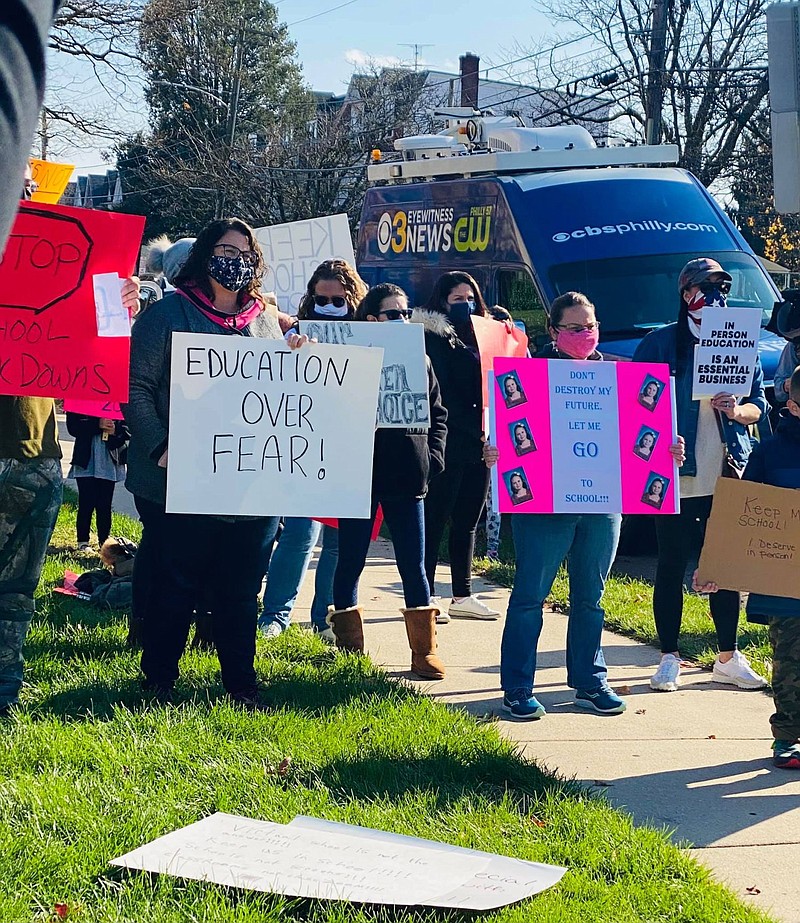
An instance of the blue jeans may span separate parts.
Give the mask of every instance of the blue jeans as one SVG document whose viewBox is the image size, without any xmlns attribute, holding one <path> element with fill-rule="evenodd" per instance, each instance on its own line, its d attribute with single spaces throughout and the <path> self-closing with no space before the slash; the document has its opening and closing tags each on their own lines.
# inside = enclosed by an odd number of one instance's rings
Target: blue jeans
<svg viewBox="0 0 800 923">
<path fill-rule="evenodd" d="M 264 609 L 257 623 L 261 629 L 275 622 L 284 629 L 288 627 L 295 602 L 309 566 L 313 551 L 322 532 L 322 549 L 318 563 L 315 580 L 315 595 L 311 610 L 311 620 L 314 627 L 321 629 L 326 627 L 325 618 L 333 597 L 333 578 L 338 557 L 338 535 L 337 530 L 312 519 L 287 517 L 277 545 L 271 556 L 267 573 L 267 582 L 263 603 Z"/>
<path fill-rule="evenodd" d="M 513 514 L 511 518 L 516 554 L 516 572 L 501 645 L 501 686 L 507 694 L 519 690 L 529 694 L 533 688 L 539 638 L 543 622 L 543 606 L 562 562 L 566 557 L 569 576 L 569 614 L 566 647 L 567 683 L 574 689 L 593 692 L 605 684 L 607 675 L 601 644 L 604 615 L 600 603 L 608 575 L 616 553 L 622 516 L 615 514 L 556 515 L 552 514 Z"/>
<path fill-rule="evenodd" d="M 430 591 L 425 571 L 424 550 L 424 507 L 422 499 L 408 498 L 383 499 L 379 497 L 373 499 L 370 519 L 341 520 L 339 524 L 341 550 L 334 580 L 334 605 L 337 610 L 358 606 L 358 583 L 366 562 L 376 512 L 379 502 L 392 538 L 396 562 L 402 581 L 406 608 L 424 607 L 430 605 Z"/>
</svg>

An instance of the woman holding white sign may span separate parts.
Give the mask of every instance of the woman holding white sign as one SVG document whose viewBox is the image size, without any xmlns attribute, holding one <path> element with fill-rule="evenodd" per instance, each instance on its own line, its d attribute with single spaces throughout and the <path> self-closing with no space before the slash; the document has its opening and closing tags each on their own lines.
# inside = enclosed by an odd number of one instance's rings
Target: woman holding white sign
<svg viewBox="0 0 800 923">
<path fill-rule="evenodd" d="M 424 679 L 443 679 L 445 667 L 436 654 L 436 619 L 439 609 L 431 604 L 430 590 L 425 568 L 425 534 L 423 501 L 431 479 L 443 472 L 447 413 L 441 402 L 438 383 L 428 360 L 428 392 L 431 422 L 429 428 L 377 428 L 374 441 L 371 518 L 367 520 L 339 520 L 339 559 L 334 580 L 334 610 L 327 616 L 338 646 L 347 650 L 364 651 L 362 615 L 358 602 L 358 583 L 367 558 L 374 519 L 379 505 L 392 538 L 396 560 L 403 586 L 405 607 L 402 611 L 412 655 L 411 672 Z M 384 283 L 374 287 L 360 304 L 356 318 L 370 322 L 407 323 L 411 314 L 405 292 L 396 286 Z"/>
<path fill-rule="evenodd" d="M 144 527 L 143 542 L 152 564 L 153 591 L 148 593 L 142 628 L 142 655 L 143 689 L 165 700 L 171 696 L 197 599 L 207 598 L 212 615 L 214 639 L 219 656 L 223 684 L 231 701 L 251 710 L 261 708 L 254 665 L 257 604 L 263 570 L 264 550 L 278 526 L 273 517 L 217 517 L 209 515 L 182 515 L 166 513 L 166 469 L 168 457 L 172 333 L 181 332 L 281 339 L 279 324 L 259 293 L 265 262 L 251 227 L 238 219 L 213 220 L 198 236 L 175 282 L 177 290 L 156 303 L 133 325 L 131 343 L 130 399 L 124 411 L 131 434 L 127 487 L 134 495 Z M 294 349 L 308 339 L 293 335 L 288 344 Z"/>
<path fill-rule="evenodd" d="M 680 476 L 681 513 L 655 518 L 659 552 L 653 599 L 654 616 L 663 658 L 649 684 L 656 691 L 676 691 L 679 685 L 681 660 L 677 646 L 682 618 L 684 573 L 692 555 L 701 545 L 717 479 L 721 476 L 741 476 L 751 451 L 748 427 L 761 421 L 768 410 L 760 361 L 756 360 L 750 395 L 740 399 L 724 391 L 709 399 L 691 400 L 695 348 L 698 344 L 704 307 L 725 307 L 733 278 L 714 258 L 698 258 L 687 263 L 679 277 L 680 300 L 677 321 L 647 335 L 636 350 L 633 361 L 667 362 L 675 379 L 678 429 L 686 441 L 686 460 Z M 722 590 L 711 598 L 710 607 L 720 649 L 712 671 L 715 681 L 745 688 L 762 688 L 767 681 L 753 671 L 745 656 L 736 649 L 740 604 L 738 592 Z"/>
</svg>

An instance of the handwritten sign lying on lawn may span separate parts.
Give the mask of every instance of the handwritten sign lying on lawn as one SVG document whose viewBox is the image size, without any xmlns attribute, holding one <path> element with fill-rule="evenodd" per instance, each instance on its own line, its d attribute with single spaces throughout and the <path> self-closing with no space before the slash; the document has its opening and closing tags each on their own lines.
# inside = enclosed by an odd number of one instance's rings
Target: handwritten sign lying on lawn
<svg viewBox="0 0 800 923">
<path fill-rule="evenodd" d="M 465 849 L 431 841 L 301 817 L 287 825 L 217 813 L 112 860 L 113 865 L 253 890 L 299 897 L 391 905 L 445 907 L 481 910 L 496 908 L 533 895 L 559 882 L 566 869 Z"/>
</svg>

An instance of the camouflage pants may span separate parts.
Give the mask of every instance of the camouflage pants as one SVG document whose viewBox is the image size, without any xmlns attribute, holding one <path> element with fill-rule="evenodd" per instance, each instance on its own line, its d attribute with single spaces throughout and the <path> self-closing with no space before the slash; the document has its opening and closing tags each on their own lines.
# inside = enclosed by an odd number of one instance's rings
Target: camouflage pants
<svg viewBox="0 0 800 923">
<path fill-rule="evenodd" d="M 774 739 L 793 740 L 800 740 L 800 618 L 788 617 L 770 619 L 770 637 L 773 653 L 773 672 L 772 685 L 776 711 L 770 718 Z"/>
<path fill-rule="evenodd" d="M 62 494 L 62 475 L 59 459 L 16 460 L 0 458 L 0 709 L 16 702 L 22 682 L 23 663 L 22 648 L 34 611 L 34 596 L 60 506 Z"/>
</svg>

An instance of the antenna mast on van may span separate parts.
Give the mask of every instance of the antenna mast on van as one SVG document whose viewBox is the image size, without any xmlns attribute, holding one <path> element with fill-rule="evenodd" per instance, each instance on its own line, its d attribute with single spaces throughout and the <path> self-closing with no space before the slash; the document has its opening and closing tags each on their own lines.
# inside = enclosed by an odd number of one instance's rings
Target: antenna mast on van
<svg viewBox="0 0 800 923">
<path fill-rule="evenodd" d="M 445 128 L 437 134 L 426 134 L 397 139 L 394 145 L 400 156 L 398 160 L 376 163 L 368 167 L 368 179 L 395 183 L 480 174 L 506 174 L 592 167 L 673 164 L 679 162 L 676 144 L 598 146 L 586 128 L 575 125 L 527 128 L 519 115 L 499 117 L 488 111 L 482 112 L 470 107 L 450 107 L 433 112 L 433 116 L 445 120 Z"/>
</svg>

